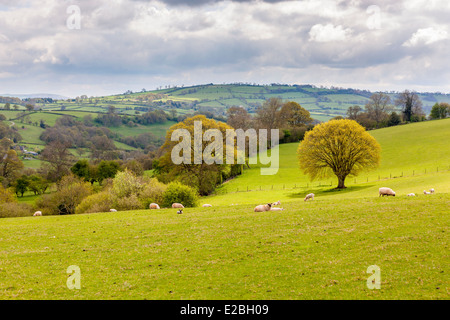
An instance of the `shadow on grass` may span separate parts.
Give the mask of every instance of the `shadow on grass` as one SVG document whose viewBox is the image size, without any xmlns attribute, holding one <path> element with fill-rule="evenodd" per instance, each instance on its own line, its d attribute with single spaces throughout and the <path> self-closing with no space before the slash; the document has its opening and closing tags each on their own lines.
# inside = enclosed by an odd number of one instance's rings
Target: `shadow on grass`
<svg viewBox="0 0 450 320">
<path fill-rule="evenodd" d="M 313 193 L 317 196 L 323 195 L 327 195 L 344 194 L 362 190 L 376 186 L 373 184 L 369 184 L 371 185 L 357 186 L 353 186 L 342 189 L 330 188 L 318 190 L 313 190 L 312 193 Z M 307 194 L 312 192 L 310 191 L 306 191 L 308 192 L 297 192 L 289 194 L 288 197 L 293 198 L 304 198 Z"/>
</svg>

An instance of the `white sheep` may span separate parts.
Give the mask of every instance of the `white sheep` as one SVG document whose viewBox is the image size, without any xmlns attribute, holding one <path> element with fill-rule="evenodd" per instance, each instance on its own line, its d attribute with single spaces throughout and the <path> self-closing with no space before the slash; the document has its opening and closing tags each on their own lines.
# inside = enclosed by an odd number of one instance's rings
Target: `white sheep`
<svg viewBox="0 0 450 320">
<path fill-rule="evenodd" d="M 32 215 L 35 216 L 42 216 L 42 212 L 41 211 L 37 211 Z"/>
<path fill-rule="evenodd" d="M 435 194 L 435 192 L 434 188 L 430 189 L 429 192 L 433 194 L 434 192 Z"/>
<path fill-rule="evenodd" d="M 113 212 L 117 212 L 117 210 L 115 209 L 111 209 L 108 211 Z"/>
<path fill-rule="evenodd" d="M 149 209 L 160 209 L 160 206 L 159 205 L 155 203 L 151 203 L 149 206 Z"/>
<path fill-rule="evenodd" d="M 271 205 L 271 203 L 267 203 L 269 204 L 259 205 L 254 208 L 254 212 L 262 212 L 271 210 L 272 203 Z"/>
<path fill-rule="evenodd" d="M 212 207 L 212 205 L 210 204 L 203 204 L 202 207 Z"/>
<path fill-rule="evenodd" d="M 184 206 L 180 203 L 173 203 L 172 206 L 172 208 L 184 208 Z"/>
<path fill-rule="evenodd" d="M 407 196 L 409 197 L 414 196 L 416 195 L 413 193 L 409 193 Z"/>
<path fill-rule="evenodd" d="M 307 194 L 304 200 L 304 201 L 311 200 L 309 199 L 314 200 L 314 196 L 316 196 L 312 193 L 308 194 Z"/>
<path fill-rule="evenodd" d="M 380 188 L 379 189 L 379 196 L 394 196 L 395 198 L 396 193 L 390 188 L 384 187 Z"/>
<path fill-rule="evenodd" d="M 281 205 L 281 203 L 279 199 L 277 202 L 272 203 L 272 206 Z"/>
<path fill-rule="evenodd" d="M 272 207 L 271 208 L 269 211 L 280 211 L 284 210 L 284 208 Z"/>
<path fill-rule="evenodd" d="M 428 192 L 424 190 L 423 193 L 426 195 L 430 195 L 431 193 L 432 192 Z"/>
</svg>

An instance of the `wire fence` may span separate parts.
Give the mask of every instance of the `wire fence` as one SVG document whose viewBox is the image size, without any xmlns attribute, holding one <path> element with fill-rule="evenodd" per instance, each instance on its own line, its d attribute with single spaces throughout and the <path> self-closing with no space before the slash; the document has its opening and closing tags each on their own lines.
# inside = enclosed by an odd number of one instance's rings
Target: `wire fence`
<svg viewBox="0 0 450 320">
<path fill-rule="evenodd" d="M 326 187 L 333 187 L 333 185 L 337 186 L 337 179 L 326 180 L 303 183 L 289 183 L 265 185 L 240 186 L 235 188 L 217 189 L 216 194 L 245 192 L 262 191 L 273 191 L 303 189 L 308 189 Z M 348 177 L 346 180 L 346 186 L 368 183 L 391 180 L 406 177 L 422 176 L 424 175 L 450 171 L 450 165 L 448 166 L 438 166 L 434 168 L 424 168 L 388 173 L 381 173 L 377 175 L 370 175 L 362 177 Z"/>
</svg>

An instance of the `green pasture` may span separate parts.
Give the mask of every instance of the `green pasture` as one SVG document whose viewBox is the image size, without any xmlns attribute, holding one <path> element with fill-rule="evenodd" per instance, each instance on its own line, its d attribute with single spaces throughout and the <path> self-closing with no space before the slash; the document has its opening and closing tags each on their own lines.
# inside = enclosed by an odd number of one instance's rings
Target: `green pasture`
<svg viewBox="0 0 450 320">
<path fill-rule="evenodd" d="M 348 177 L 345 184 L 349 187 L 354 186 L 361 190 L 357 192 L 343 192 L 352 196 L 364 196 L 377 195 L 379 187 L 391 187 L 404 194 L 411 193 L 420 193 L 433 187 L 442 192 L 450 192 L 450 146 L 448 142 L 450 138 L 450 119 L 440 120 L 416 123 L 370 131 L 380 144 L 382 149 L 381 164 L 377 170 L 370 172 L 365 172 L 356 177 Z M 297 189 L 301 193 L 299 197 L 311 192 L 317 193 L 321 190 L 332 189 L 337 186 L 337 179 L 333 177 L 316 181 L 312 181 L 300 171 L 297 156 L 298 143 L 292 143 L 279 145 L 279 169 L 275 175 L 261 175 L 261 164 L 251 164 L 249 169 L 245 169 L 243 175 L 227 182 L 216 190 L 217 197 L 211 196 L 210 202 L 219 204 L 234 203 L 255 203 L 259 199 L 263 201 L 290 200 L 297 191 L 288 189 Z M 269 191 L 277 199 L 268 199 L 247 191 L 263 191 L 263 195 Z"/>
<path fill-rule="evenodd" d="M 285 211 L 254 213 L 253 205 L 225 206 L 206 208 L 187 208 L 182 215 L 175 214 L 175 209 L 147 210 L 61 216 L 52 216 L 0 219 L 0 299 L 121 299 L 177 300 L 182 299 L 277 299 L 281 300 L 314 299 L 448 299 L 449 281 L 449 267 L 448 246 L 450 196 L 437 194 L 430 198 L 373 198 L 330 200 L 319 199 L 309 202 L 295 201 L 285 205 Z M 380 268 L 381 288 L 372 290 L 367 287 L 367 268 L 374 265 Z M 80 289 L 67 289 L 67 268 L 74 265 L 80 268 Z"/>
</svg>

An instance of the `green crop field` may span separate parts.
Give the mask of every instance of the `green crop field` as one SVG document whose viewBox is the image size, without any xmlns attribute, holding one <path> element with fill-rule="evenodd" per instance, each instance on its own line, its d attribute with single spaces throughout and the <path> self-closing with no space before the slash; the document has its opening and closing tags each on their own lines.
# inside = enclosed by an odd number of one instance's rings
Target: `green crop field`
<svg viewBox="0 0 450 320">
<path fill-rule="evenodd" d="M 308 299 L 449 299 L 449 238 L 450 178 L 449 157 L 450 119 L 446 119 L 370 131 L 382 146 L 382 166 L 372 173 L 347 180 L 347 189 L 341 191 L 333 190 L 337 181 L 329 180 L 311 182 L 300 172 L 296 158 L 297 144 L 280 145 L 280 169 L 275 176 L 260 176 L 259 165 L 254 165 L 241 176 L 226 183 L 215 195 L 202 198 L 200 203 L 212 203 L 212 208 L 186 208 L 181 216 L 172 209 L 127 211 L 63 216 L 50 216 L 0 219 L 0 299 L 274 299 L 287 300 Z M 81 273 L 81 289 L 70 290 L 67 286 L 67 267 L 77 265 Z M 367 287 L 368 268 L 375 265 L 380 268 L 381 288 L 372 290 Z M 253 212 L 254 205 L 281 200 L 283 211 Z M 378 197 L 377 189 L 382 186 L 392 187 L 397 193 L 397 197 Z M 313 201 L 303 202 L 304 195 L 310 192 L 317 194 Z M 423 195 L 422 190 L 437 189 L 434 195 Z M 417 197 L 406 197 L 409 192 L 415 192 Z M 24 200 L 33 202 L 33 195 Z M 244 191 L 248 185 L 252 191 Z"/>
</svg>

